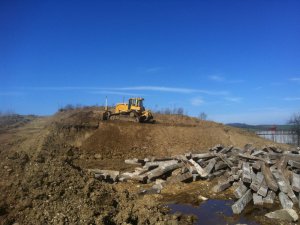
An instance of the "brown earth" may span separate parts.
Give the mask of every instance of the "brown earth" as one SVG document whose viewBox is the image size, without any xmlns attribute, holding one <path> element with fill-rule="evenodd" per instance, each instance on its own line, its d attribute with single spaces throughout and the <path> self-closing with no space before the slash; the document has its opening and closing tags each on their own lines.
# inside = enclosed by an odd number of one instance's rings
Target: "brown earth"
<svg viewBox="0 0 300 225">
<path fill-rule="evenodd" d="M 136 158 L 169 156 L 187 152 L 197 152 L 206 151 L 215 144 L 232 145 L 242 147 L 249 142 L 255 146 L 260 147 L 274 143 L 262 139 L 251 133 L 238 129 L 207 121 L 200 121 L 194 118 L 172 115 L 156 115 L 157 124 L 139 124 L 130 122 L 106 121 L 101 121 L 101 111 L 96 108 L 85 108 L 61 112 L 51 117 L 30 117 L 29 121 L 22 123 L 16 118 L 8 118 L 9 122 L 1 126 L 0 139 L 0 174 L 2 178 L 0 182 L 0 224 L 155 224 L 192 224 L 193 218 L 188 216 L 174 215 L 169 215 L 161 203 L 164 198 L 156 195 L 140 196 L 136 192 L 148 185 L 143 185 L 131 183 L 107 184 L 94 179 L 84 169 L 91 168 L 124 170 L 132 168 L 124 163 L 124 159 L 138 157 Z M 174 196 L 177 192 L 165 190 L 165 196 Z M 280 148 L 289 148 L 281 144 Z"/>
</svg>

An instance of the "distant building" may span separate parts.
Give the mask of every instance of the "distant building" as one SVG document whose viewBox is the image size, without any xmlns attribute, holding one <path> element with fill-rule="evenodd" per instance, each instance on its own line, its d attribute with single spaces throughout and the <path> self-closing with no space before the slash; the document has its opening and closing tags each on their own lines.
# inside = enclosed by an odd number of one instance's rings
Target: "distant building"
<svg viewBox="0 0 300 225">
<path fill-rule="evenodd" d="M 291 131 L 283 130 L 277 130 L 276 126 L 273 127 L 267 130 L 262 130 L 254 132 L 259 136 L 266 139 L 271 140 L 277 143 L 279 143 L 295 145 L 297 144 L 297 135 Z"/>
</svg>

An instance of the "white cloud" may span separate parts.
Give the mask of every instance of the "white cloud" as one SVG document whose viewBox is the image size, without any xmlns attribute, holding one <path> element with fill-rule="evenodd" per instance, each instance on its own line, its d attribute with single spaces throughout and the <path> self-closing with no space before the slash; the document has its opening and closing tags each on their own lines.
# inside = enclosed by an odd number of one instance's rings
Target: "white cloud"
<svg viewBox="0 0 300 225">
<path fill-rule="evenodd" d="M 240 83 L 244 82 L 245 81 L 241 79 L 235 80 L 229 80 L 221 76 L 216 75 L 212 75 L 208 77 L 209 79 L 214 81 L 219 82 L 231 84 Z"/>
<path fill-rule="evenodd" d="M 204 104 L 204 100 L 200 97 L 194 97 L 196 98 L 192 98 L 190 101 L 193 106 L 199 106 Z"/>
<path fill-rule="evenodd" d="M 211 95 L 228 95 L 228 92 L 226 91 L 219 91 L 207 90 L 197 89 L 183 88 L 173 87 L 155 86 L 134 86 L 132 87 L 127 87 L 119 88 L 119 90 L 135 90 L 154 91 L 167 92 L 182 93 L 186 94 L 197 93 L 201 93 Z"/>
<path fill-rule="evenodd" d="M 237 103 L 241 102 L 242 98 L 238 97 L 225 97 L 224 99 L 227 101 Z"/>
<path fill-rule="evenodd" d="M 169 92 L 183 93 L 187 93 L 185 94 L 192 93 L 196 92 L 198 91 L 194 89 L 184 88 L 180 88 L 157 86 L 134 86 L 132 87 L 123 87 L 118 89 L 123 90 L 134 90 L 151 91 Z M 119 88 L 115 88 L 113 89 L 117 89 Z"/>
<path fill-rule="evenodd" d="M 101 94 L 114 95 L 129 96 L 145 96 L 145 95 L 134 93 L 123 92 L 113 91 L 90 91 L 87 93 L 94 94 Z"/>
<path fill-rule="evenodd" d="M 47 87 L 24 87 L 18 88 L 23 90 L 44 91 L 79 91 L 77 90 L 86 91 L 94 91 L 92 92 L 101 91 L 121 92 L 124 91 L 146 91 L 167 92 L 180 93 L 184 94 L 199 93 L 210 95 L 218 95 L 225 96 L 229 94 L 227 91 L 218 91 L 212 90 L 196 89 L 188 88 L 176 87 L 154 86 L 142 86 L 122 87 L 116 88 L 108 87 L 76 86 L 51 86 Z"/>
</svg>

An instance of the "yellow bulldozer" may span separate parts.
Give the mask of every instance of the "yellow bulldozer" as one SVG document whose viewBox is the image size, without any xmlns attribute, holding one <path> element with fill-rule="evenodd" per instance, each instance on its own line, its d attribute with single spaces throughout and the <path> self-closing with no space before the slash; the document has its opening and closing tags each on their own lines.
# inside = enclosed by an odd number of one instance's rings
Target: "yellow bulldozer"
<svg viewBox="0 0 300 225">
<path fill-rule="evenodd" d="M 103 119 L 106 120 L 118 120 L 133 121 L 142 123 L 143 122 L 155 122 L 153 119 L 153 115 L 150 110 L 146 110 L 144 106 L 143 105 L 144 98 L 130 98 L 128 102 L 128 103 L 117 103 L 113 111 L 108 110 L 108 108 L 106 104 L 104 115 L 103 113 Z"/>
</svg>

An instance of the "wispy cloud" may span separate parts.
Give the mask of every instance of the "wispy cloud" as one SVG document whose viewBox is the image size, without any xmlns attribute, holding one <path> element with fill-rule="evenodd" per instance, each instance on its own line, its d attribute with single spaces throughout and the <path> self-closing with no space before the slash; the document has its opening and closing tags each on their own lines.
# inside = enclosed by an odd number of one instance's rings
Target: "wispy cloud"
<svg viewBox="0 0 300 225">
<path fill-rule="evenodd" d="M 192 98 L 190 101 L 193 106 L 199 106 L 204 104 L 204 99 L 203 101 L 202 97 L 194 97 L 196 98 Z"/>
<path fill-rule="evenodd" d="M 134 93 L 123 92 L 113 91 L 90 91 L 87 93 L 94 94 L 101 94 L 114 95 L 129 96 L 144 96 L 146 95 Z"/>
<path fill-rule="evenodd" d="M 182 94 L 185 94 L 200 93 L 208 95 L 217 95 L 224 96 L 229 95 L 229 92 L 227 91 L 213 90 L 197 89 L 181 87 L 177 87 L 155 86 L 142 86 L 120 87 L 107 87 L 85 86 L 47 86 L 49 87 L 43 86 L 45 87 L 20 87 L 19 89 L 23 90 L 40 91 L 87 91 L 95 93 L 96 92 L 100 93 L 101 92 L 107 92 L 109 91 L 113 93 L 120 93 L 124 91 L 126 92 L 129 91 L 143 91 L 164 92 L 170 92 Z"/>
<path fill-rule="evenodd" d="M 135 86 L 133 87 L 128 87 L 118 88 L 121 90 L 136 90 L 151 91 L 168 92 L 181 93 L 186 94 L 197 93 L 201 93 L 209 95 L 228 95 L 228 92 L 226 91 L 216 91 L 212 90 L 194 89 L 189 88 L 173 87 L 155 86 Z"/>
<path fill-rule="evenodd" d="M 289 101 L 300 101 L 300 97 L 287 97 L 282 100 Z"/>
<path fill-rule="evenodd" d="M 235 80 L 231 80 L 227 79 L 224 77 L 217 75 L 212 75 L 208 77 L 209 79 L 214 81 L 217 82 L 230 84 L 239 83 L 241 83 L 245 81 L 241 79 Z"/>
<path fill-rule="evenodd" d="M 223 99 L 230 102 L 239 103 L 240 103 L 242 99 L 243 98 L 237 97 L 226 97 Z"/>
<path fill-rule="evenodd" d="M 291 81 L 300 82 L 300 77 L 294 77 L 292 78 L 288 79 Z"/>
</svg>

